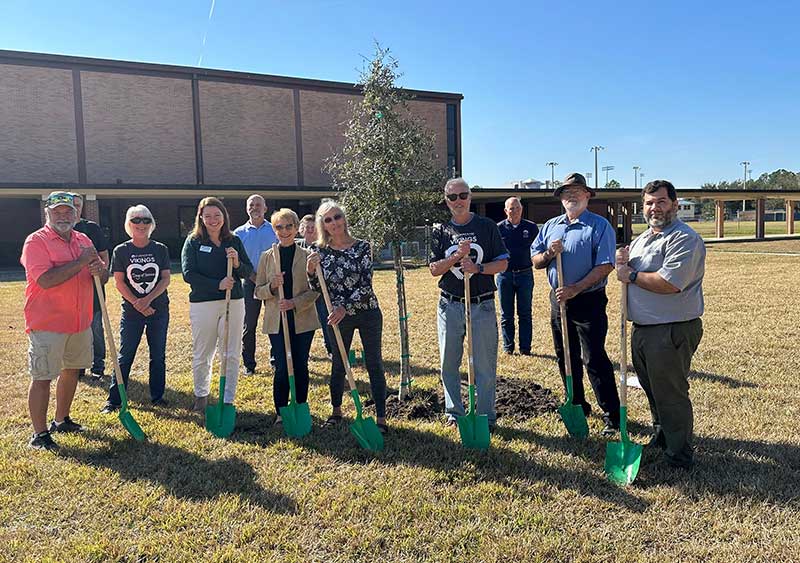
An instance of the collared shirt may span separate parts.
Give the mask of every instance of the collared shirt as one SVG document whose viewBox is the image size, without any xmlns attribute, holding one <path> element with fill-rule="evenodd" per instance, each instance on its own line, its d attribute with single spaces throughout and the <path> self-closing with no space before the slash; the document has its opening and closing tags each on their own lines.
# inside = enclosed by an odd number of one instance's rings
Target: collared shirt
<svg viewBox="0 0 800 563">
<path fill-rule="evenodd" d="M 570 222 L 566 214 L 550 219 L 544 224 L 531 248 L 531 256 L 545 252 L 552 241 L 560 239 L 563 245 L 562 262 L 565 286 L 575 284 L 588 275 L 594 267 L 606 264 L 614 264 L 616 238 L 614 230 L 609 221 L 587 209 L 579 215 L 576 221 Z M 558 288 L 557 261 L 555 257 L 547 266 L 548 280 L 552 288 Z M 592 291 L 606 286 L 608 278 L 603 278 L 600 282 L 584 291 Z"/>
<path fill-rule="evenodd" d="M 631 245 L 629 263 L 630 267 L 639 272 L 656 272 L 665 280 L 681 291 L 671 294 L 660 294 L 649 291 L 634 284 L 628 284 L 628 317 L 634 323 L 648 325 L 688 321 L 702 316 L 704 309 L 702 282 L 704 274 L 705 248 L 702 238 L 690 227 L 679 219 L 675 219 L 672 224 L 658 234 L 649 229 L 636 238 Z"/>
<path fill-rule="evenodd" d="M 26 333 L 33 331 L 45 331 L 70 334 L 82 332 L 91 325 L 93 310 L 93 280 L 87 266 L 82 268 L 76 275 L 60 284 L 47 289 L 41 287 L 38 283 L 40 276 L 55 267 L 72 262 L 79 258 L 83 248 L 92 246 L 91 240 L 85 235 L 73 230 L 69 241 L 64 239 L 53 229 L 47 225 L 28 236 L 24 243 L 20 261 L 26 271 L 26 281 L 24 311 Z"/>
<path fill-rule="evenodd" d="M 539 232 L 538 226 L 533 222 L 522 218 L 517 225 L 512 224 L 509 220 L 504 220 L 498 223 L 498 228 L 502 238 L 509 253 L 509 260 L 507 272 L 511 272 L 526 269 L 532 267 L 530 251 L 531 246 Z"/>
<path fill-rule="evenodd" d="M 252 264 L 258 264 L 262 253 L 269 249 L 274 244 L 279 242 L 269 221 L 265 220 L 260 227 L 255 227 L 248 219 L 248 222 L 236 228 L 233 232 L 242 242 L 249 259 Z"/>
</svg>

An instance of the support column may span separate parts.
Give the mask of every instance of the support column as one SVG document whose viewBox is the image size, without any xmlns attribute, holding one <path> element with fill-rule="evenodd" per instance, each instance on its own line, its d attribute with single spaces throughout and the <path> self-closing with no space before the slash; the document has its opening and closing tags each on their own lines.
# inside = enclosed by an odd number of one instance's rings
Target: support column
<svg viewBox="0 0 800 563">
<path fill-rule="evenodd" d="M 616 238 L 620 238 L 618 234 L 619 233 L 618 208 L 618 203 L 612 201 L 607 203 L 606 217 L 613 227 Z"/>
<path fill-rule="evenodd" d="M 723 200 L 715 200 L 715 234 L 716 238 L 724 238 L 724 218 L 725 208 Z"/>
<path fill-rule="evenodd" d="M 83 218 L 96 223 L 100 224 L 99 209 L 99 205 L 95 194 L 86 194 L 84 197 L 84 202 L 82 214 Z"/>
<path fill-rule="evenodd" d="M 762 197 L 756 200 L 756 214 L 755 237 L 758 239 L 765 239 L 765 201 Z"/>
<path fill-rule="evenodd" d="M 794 216 L 794 208 L 795 202 L 791 200 L 787 199 L 785 202 L 787 234 L 791 235 L 795 233 Z"/>
<path fill-rule="evenodd" d="M 623 244 L 628 245 L 632 239 L 632 226 L 633 206 L 633 202 L 626 202 L 622 205 L 623 227 Z"/>
<path fill-rule="evenodd" d="M 44 226 L 45 224 L 46 219 L 45 212 L 45 203 L 47 199 L 47 194 L 42 194 L 40 198 L 39 199 L 40 209 L 40 213 L 41 225 Z"/>
</svg>

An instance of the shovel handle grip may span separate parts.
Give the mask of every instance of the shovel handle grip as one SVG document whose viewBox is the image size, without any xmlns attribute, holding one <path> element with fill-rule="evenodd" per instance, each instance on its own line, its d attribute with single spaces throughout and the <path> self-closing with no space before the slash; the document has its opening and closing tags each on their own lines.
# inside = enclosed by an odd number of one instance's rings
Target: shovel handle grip
<svg viewBox="0 0 800 563">
<path fill-rule="evenodd" d="M 345 370 L 348 382 L 351 391 L 357 389 L 356 385 L 349 362 L 347 351 L 344 345 L 338 325 L 331 325 Z M 317 264 L 316 273 L 319 282 L 329 315 L 332 311 L 332 306 L 327 286 L 325 281 L 321 264 Z"/>
</svg>

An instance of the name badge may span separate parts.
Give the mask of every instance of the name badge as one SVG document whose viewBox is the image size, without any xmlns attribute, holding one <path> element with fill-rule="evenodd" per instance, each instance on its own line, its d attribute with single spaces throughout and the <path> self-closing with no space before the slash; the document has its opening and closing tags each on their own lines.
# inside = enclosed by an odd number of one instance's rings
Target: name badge
<svg viewBox="0 0 800 563">
<path fill-rule="evenodd" d="M 202 245 L 199 247 L 199 251 L 201 252 L 210 253 L 212 250 L 212 246 Z"/>
</svg>

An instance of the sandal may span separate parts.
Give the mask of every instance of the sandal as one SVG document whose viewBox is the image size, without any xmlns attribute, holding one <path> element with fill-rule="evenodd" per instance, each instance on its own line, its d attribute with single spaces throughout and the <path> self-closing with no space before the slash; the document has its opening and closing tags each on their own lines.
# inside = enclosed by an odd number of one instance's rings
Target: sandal
<svg viewBox="0 0 800 563">
<path fill-rule="evenodd" d="M 327 420 L 323 423 L 322 428 L 332 428 L 337 426 L 341 423 L 342 419 L 342 415 L 330 415 Z"/>
</svg>

